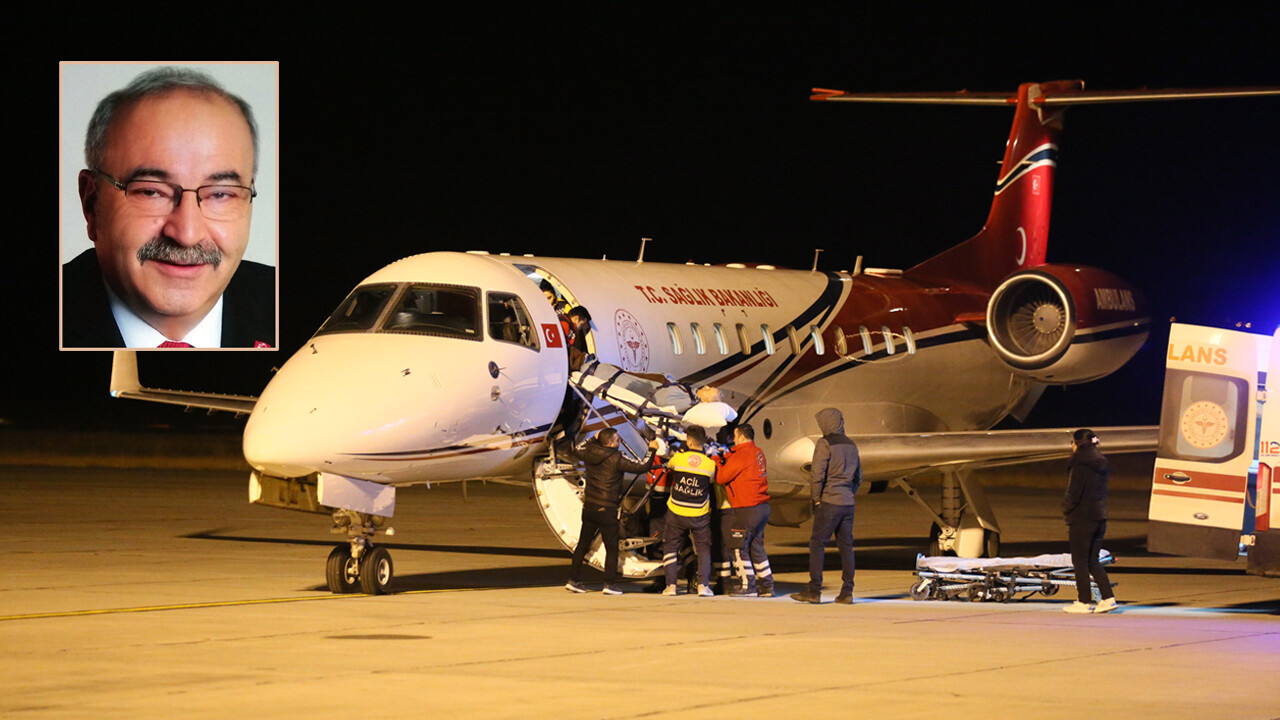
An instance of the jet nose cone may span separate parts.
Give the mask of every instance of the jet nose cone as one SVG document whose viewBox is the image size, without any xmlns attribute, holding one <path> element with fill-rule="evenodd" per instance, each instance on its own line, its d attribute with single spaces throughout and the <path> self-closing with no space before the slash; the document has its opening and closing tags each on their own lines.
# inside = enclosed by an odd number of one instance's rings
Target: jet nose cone
<svg viewBox="0 0 1280 720">
<path fill-rule="evenodd" d="M 434 428 L 433 442 L 440 442 L 442 419 L 428 419 L 446 409 L 440 394 L 447 383 L 428 368 L 420 352 L 407 353 L 395 347 L 397 338 L 386 339 L 366 336 L 325 336 L 312 341 L 285 364 L 265 389 L 247 423 L 244 435 L 244 454 L 251 466 L 275 476 L 298 477 L 321 471 L 353 475 L 376 472 L 368 466 L 379 457 L 419 447 Z"/>
</svg>

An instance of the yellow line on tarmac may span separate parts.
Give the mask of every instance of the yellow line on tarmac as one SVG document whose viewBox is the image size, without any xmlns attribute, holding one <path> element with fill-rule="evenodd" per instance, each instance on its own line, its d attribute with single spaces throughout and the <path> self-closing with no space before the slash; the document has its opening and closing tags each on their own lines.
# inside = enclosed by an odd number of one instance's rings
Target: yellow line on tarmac
<svg viewBox="0 0 1280 720">
<path fill-rule="evenodd" d="M 372 596 L 365 594 L 335 594 L 300 597 L 229 601 L 149 606 L 41 613 L 23 614 L 0 616 L 0 621 L 79 617 L 101 615 L 213 608 L 342 599 L 350 599 Z M 405 591 L 393 594 L 398 595 L 501 589 L 506 588 L 443 588 L 435 589 Z"/>
</svg>

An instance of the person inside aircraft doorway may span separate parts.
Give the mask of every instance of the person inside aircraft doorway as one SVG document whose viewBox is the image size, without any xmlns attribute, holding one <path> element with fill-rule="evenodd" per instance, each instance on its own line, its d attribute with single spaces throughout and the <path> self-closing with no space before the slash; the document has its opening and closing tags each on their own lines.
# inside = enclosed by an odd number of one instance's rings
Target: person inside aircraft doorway
<svg viewBox="0 0 1280 720">
<path fill-rule="evenodd" d="M 558 297 L 554 287 L 548 280 L 544 279 L 540 282 L 540 288 L 555 312 L 559 321 L 566 346 L 571 347 L 575 336 L 573 324 L 568 315 L 570 308 L 566 301 Z"/>
<path fill-rule="evenodd" d="M 1067 613 L 1106 613 L 1116 609 L 1117 605 L 1108 574 L 1098 558 L 1108 519 L 1107 494 L 1109 466 L 1099 449 L 1099 439 L 1090 429 L 1079 429 L 1073 433 L 1072 446 L 1073 453 L 1069 462 L 1069 482 L 1062 504 L 1063 515 L 1069 530 L 1069 545 L 1073 563 L 1078 599 L 1064 609 Z M 1091 577 L 1098 585 L 1102 599 L 1096 606 L 1092 605 Z"/>
<path fill-rule="evenodd" d="M 574 553 L 566 590 L 577 593 L 584 593 L 588 590 L 579 582 L 583 562 L 597 534 L 601 534 L 606 552 L 604 595 L 623 594 L 617 584 L 620 578 L 618 566 L 619 542 L 619 513 L 624 473 L 645 473 L 650 467 L 659 442 L 650 440 L 648 453 L 639 461 L 631 461 L 621 453 L 618 432 L 610 427 L 601 430 L 580 449 L 574 448 L 571 439 L 562 440 L 557 446 L 557 452 L 568 457 L 581 459 L 585 464 L 582 526 Z"/>
<path fill-rule="evenodd" d="M 580 370 L 590 352 L 588 341 L 588 336 L 591 331 L 591 316 L 587 309 L 581 306 L 576 306 L 569 311 L 568 316 L 573 325 L 574 336 L 569 346 L 569 363 L 571 371 Z"/>
</svg>

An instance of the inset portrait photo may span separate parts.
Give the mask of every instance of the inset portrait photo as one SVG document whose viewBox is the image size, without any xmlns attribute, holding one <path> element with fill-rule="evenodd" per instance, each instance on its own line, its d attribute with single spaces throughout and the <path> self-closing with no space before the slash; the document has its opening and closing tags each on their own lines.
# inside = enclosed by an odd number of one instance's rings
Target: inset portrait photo
<svg viewBox="0 0 1280 720">
<path fill-rule="evenodd" d="M 275 349 L 278 336 L 277 290 L 278 224 L 278 62 L 177 63 L 118 63 L 62 62 L 61 67 L 60 215 L 61 349 L 171 348 L 222 349 Z"/>
</svg>

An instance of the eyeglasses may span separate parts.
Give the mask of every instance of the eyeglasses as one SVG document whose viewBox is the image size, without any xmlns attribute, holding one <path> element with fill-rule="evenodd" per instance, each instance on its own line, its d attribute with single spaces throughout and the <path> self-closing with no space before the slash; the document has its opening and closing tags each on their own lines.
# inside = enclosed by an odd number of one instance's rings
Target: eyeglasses
<svg viewBox="0 0 1280 720">
<path fill-rule="evenodd" d="M 198 206 L 204 216 L 210 220 L 225 221 L 237 220 L 244 216 L 257 194 L 254 188 L 236 185 L 207 185 L 192 189 L 186 189 L 179 185 L 155 180 L 136 180 L 122 183 L 101 170 L 94 169 L 90 171 L 105 178 L 114 186 L 125 193 L 126 202 L 139 213 L 151 216 L 162 216 L 170 214 L 178 208 L 185 192 L 195 193 Z"/>
</svg>

